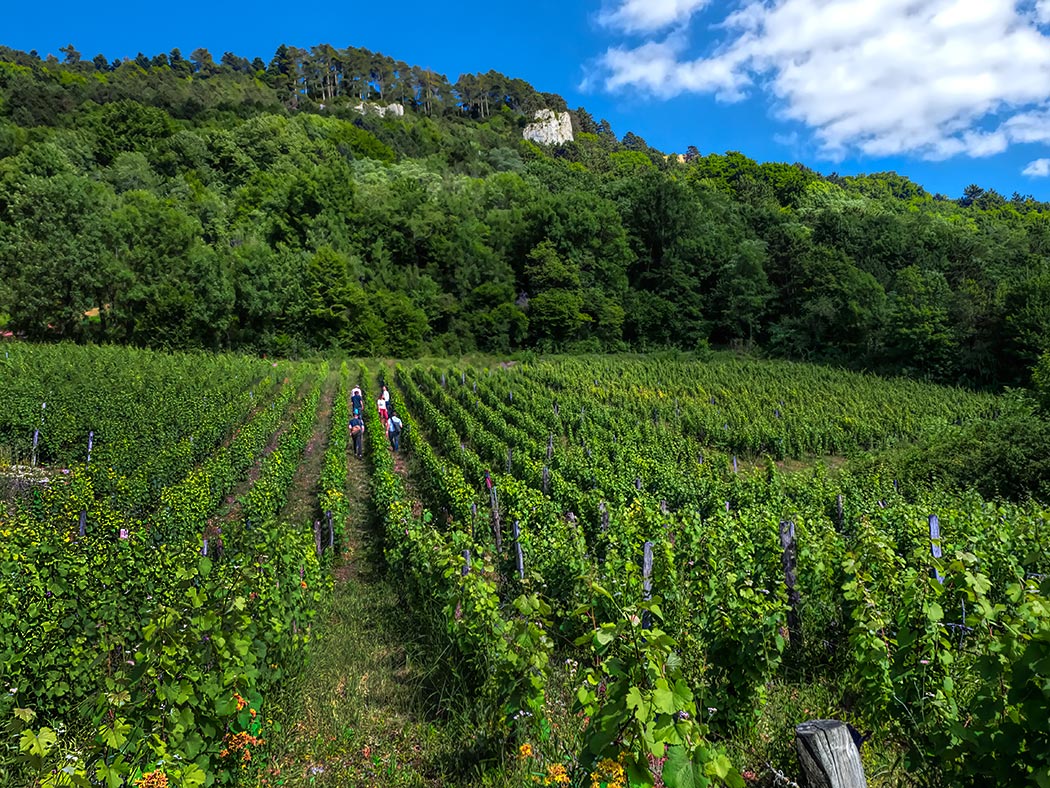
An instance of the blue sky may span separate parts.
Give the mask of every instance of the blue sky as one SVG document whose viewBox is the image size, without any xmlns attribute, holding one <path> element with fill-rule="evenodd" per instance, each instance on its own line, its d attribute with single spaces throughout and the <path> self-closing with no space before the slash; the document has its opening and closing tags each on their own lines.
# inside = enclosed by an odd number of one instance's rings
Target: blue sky
<svg viewBox="0 0 1050 788">
<path fill-rule="evenodd" d="M 932 190 L 956 198 L 968 184 L 1050 198 L 1050 0 L 535 0 L 531 3 L 465 2 L 325 3 L 222 3 L 181 6 L 113 1 L 100 4 L 56 0 L 41 6 L 20 2 L 6 9 L 0 44 L 46 55 L 71 42 L 88 58 L 100 52 L 111 58 L 207 47 L 217 59 L 226 51 L 268 61 L 279 44 L 362 46 L 457 77 L 461 73 L 493 69 L 529 81 L 538 89 L 563 95 L 571 107 L 584 106 L 597 118 L 607 118 L 620 136 L 631 130 L 666 153 L 695 145 L 704 153 L 737 150 L 759 161 L 799 161 L 824 173 L 848 174 L 894 170 Z"/>
</svg>

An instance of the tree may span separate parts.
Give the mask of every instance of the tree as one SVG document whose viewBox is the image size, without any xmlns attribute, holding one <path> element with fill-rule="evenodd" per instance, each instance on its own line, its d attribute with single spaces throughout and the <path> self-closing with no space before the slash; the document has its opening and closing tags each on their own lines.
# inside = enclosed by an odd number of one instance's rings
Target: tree
<svg viewBox="0 0 1050 788">
<path fill-rule="evenodd" d="M 59 50 L 65 57 L 63 62 L 67 65 L 75 65 L 79 63 L 81 59 L 81 53 L 71 44 L 59 48 Z"/>
<path fill-rule="evenodd" d="M 85 329 L 85 311 L 105 306 L 108 288 L 118 275 L 106 239 L 113 196 L 107 187 L 83 176 L 62 173 L 49 177 L 31 176 L 22 186 L 17 200 L 8 207 L 9 225 L 0 237 L 0 276 L 10 287 L 10 323 L 16 329 L 38 339 L 53 337 L 80 339 Z"/>
<path fill-rule="evenodd" d="M 912 265 L 899 272 L 891 297 L 887 333 L 887 353 L 898 368 L 939 380 L 950 379 L 955 342 L 949 319 L 950 298 L 951 292 L 943 275 L 935 271 L 923 271 Z"/>
</svg>

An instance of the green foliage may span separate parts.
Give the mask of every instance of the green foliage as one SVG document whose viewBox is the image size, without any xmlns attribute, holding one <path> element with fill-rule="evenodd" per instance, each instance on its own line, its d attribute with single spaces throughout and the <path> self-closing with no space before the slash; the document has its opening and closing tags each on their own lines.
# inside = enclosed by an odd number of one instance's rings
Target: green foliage
<svg viewBox="0 0 1050 788">
<path fill-rule="evenodd" d="M 1029 384 L 1029 371 L 1048 346 L 1047 205 L 1018 196 L 1010 200 L 975 185 L 958 201 L 935 199 L 897 173 L 827 178 L 799 164 L 756 163 L 742 154 L 666 156 L 629 131 L 620 142 L 608 124 L 576 110 L 577 140 L 552 149 L 522 140 L 521 129 L 537 108 L 565 106 L 562 99 L 495 72 L 464 76 L 453 85 L 444 76 L 362 49 L 320 46 L 308 50 L 282 46 L 267 66 L 227 53 L 217 61 L 203 48 L 193 57 L 143 56 L 116 66 L 70 57 L 60 64 L 5 48 L 0 53 L 0 298 L 10 330 L 37 339 L 99 340 L 159 348 L 241 349 L 289 356 L 336 349 L 366 356 L 563 349 L 578 352 L 723 346 L 980 387 Z M 82 315 L 107 304 L 112 308 L 93 322 Z"/>
<path fill-rule="evenodd" d="M 598 667 L 589 669 L 577 693 L 578 708 L 588 717 L 581 765 L 587 768 L 605 758 L 624 765 L 630 785 L 654 786 L 649 759 L 666 759 L 662 772 L 663 783 L 671 788 L 724 784 L 741 788 L 744 782 L 725 756 L 706 742 L 706 727 L 700 723 L 692 691 L 674 652 L 676 642 L 659 628 L 647 626 L 642 620 L 659 621 L 661 611 L 657 600 L 619 611 L 614 620 L 600 625 L 577 640 L 577 645 L 590 645 Z M 612 602 L 612 595 L 600 586 L 592 585 L 592 591 Z M 577 612 L 589 614 L 593 611 L 584 607 Z M 584 621 L 592 621 L 591 615 L 584 615 Z"/>
</svg>

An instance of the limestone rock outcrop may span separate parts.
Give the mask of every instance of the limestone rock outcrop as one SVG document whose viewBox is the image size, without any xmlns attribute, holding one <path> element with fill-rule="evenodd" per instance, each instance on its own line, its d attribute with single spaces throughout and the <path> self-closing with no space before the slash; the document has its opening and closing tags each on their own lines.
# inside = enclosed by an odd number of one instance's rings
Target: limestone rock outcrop
<svg viewBox="0 0 1050 788">
<path fill-rule="evenodd" d="M 394 117 L 403 117 L 405 112 L 403 104 L 398 103 L 394 103 L 387 105 L 382 105 L 370 102 L 366 103 L 362 102 L 357 105 L 354 109 L 363 115 L 368 114 L 375 114 L 381 117 L 391 116 Z"/>
<path fill-rule="evenodd" d="M 550 109 L 543 109 L 536 112 L 533 123 L 526 126 L 523 132 L 524 138 L 539 144 L 552 145 L 573 141 L 574 137 L 570 112 L 564 112 L 558 113 Z"/>
</svg>

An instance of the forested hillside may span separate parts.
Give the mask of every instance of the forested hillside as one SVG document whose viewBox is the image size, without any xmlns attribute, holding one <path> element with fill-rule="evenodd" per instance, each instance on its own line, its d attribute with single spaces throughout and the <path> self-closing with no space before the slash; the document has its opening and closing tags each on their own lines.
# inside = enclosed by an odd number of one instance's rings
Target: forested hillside
<svg viewBox="0 0 1050 788">
<path fill-rule="evenodd" d="M 798 164 L 759 164 L 738 153 L 665 155 L 629 132 L 621 139 L 581 108 L 573 112 L 576 141 L 549 149 L 522 140 L 522 129 L 538 108 L 566 109 L 562 99 L 495 72 L 448 78 L 365 50 L 321 45 L 308 51 L 282 46 L 268 64 L 227 53 L 217 62 L 204 50 L 111 62 L 63 48 L 64 61 L 0 48 L 0 328 L 31 338 L 118 342 L 150 347 L 236 349 L 289 355 L 337 349 L 359 354 L 405 356 L 522 349 L 597 350 L 755 346 L 768 353 L 981 386 L 1028 383 L 1031 368 L 1050 345 L 1050 205 L 971 187 L 959 200 L 930 194 L 900 175 L 823 176 Z M 374 110 L 392 104 L 404 106 L 403 115 Z M 703 125 L 698 118 L 694 135 L 702 149 Z"/>
</svg>

